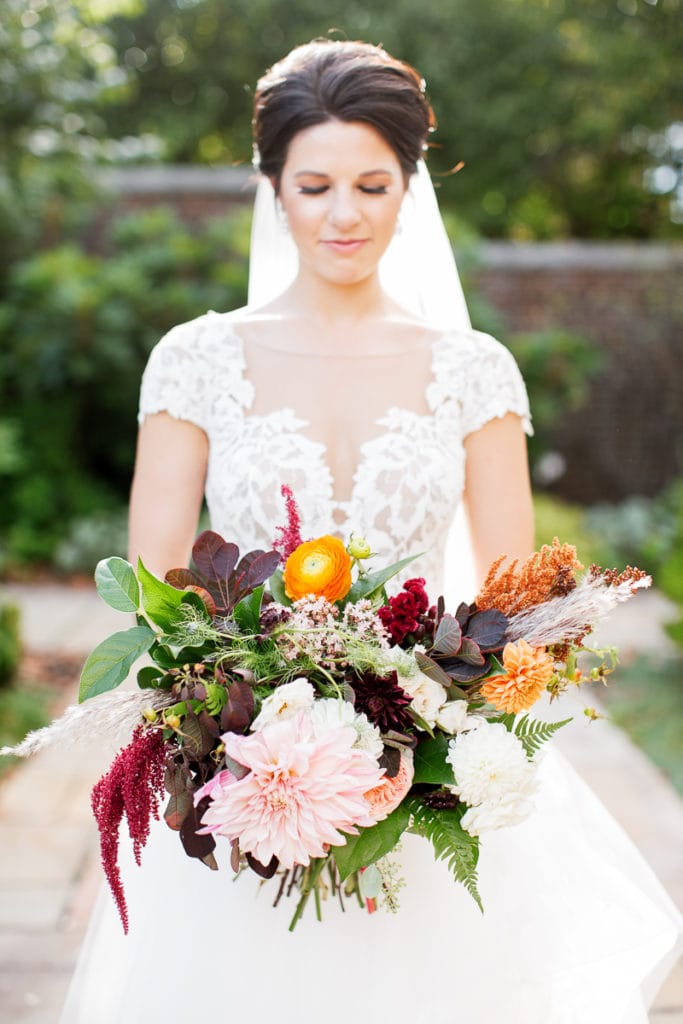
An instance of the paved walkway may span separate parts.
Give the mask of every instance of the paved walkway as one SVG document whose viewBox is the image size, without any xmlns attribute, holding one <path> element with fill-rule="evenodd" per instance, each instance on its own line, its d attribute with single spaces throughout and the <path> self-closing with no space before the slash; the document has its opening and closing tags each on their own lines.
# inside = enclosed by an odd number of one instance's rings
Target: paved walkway
<svg viewBox="0 0 683 1024">
<path fill-rule="evenodd" d="M 100 877 L 96 831 L 89 810 L 89 789 L 111 760 L 112 750 L 84 750 L 80 747 L 70 751 L 48 751 L 21 765 L 0 787 L 0 1021 L 9 1024 L 57 1024 L 60 1008 Z M 683 842 L 683 802 L 659 771 L 621 732 L 605 721 L 590 723 L 579 714 L 576 722 L 559 733 L 556 742 L 641 849 L 675 900 L 683 907 L 683 876 L 680 865 Z M 90 589 L 22 585 L 5 587 L 1 595 L 21 605 L 25 643 L 29 650 L 85 654 L 107 633 L 126 627 L 125 617 L 108 609 Z M 671 611 L 659 594 L 647 592 L 617 610 L 602 631 L 627 656 L 636 637 L 639 650 L 660 650 L 663 642 L 660 623 Z M 662 989 L 650 1017 L 652 1024 L 683 1024 L 683 967 L 679 966 Z"/>
</svg>

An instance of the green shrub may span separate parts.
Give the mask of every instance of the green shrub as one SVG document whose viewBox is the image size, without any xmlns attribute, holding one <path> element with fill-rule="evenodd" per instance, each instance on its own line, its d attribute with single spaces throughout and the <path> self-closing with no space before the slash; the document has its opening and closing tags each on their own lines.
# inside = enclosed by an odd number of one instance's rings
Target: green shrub
<svg viewBox="0 0 683 1024">
<path fill-rule="evenodd" d="M 137 402 L 141 375 L 151 348 L 170 327 L 212 309 L 232 309 L 245 303 L 250 211 L 242 211 L 192 231 L 166 209 L 156 208 L 114 220 L 106 241 L 106 255 L 91 255 L 73 242 L 37 254 L 11 268 L 0 310 L 0 473 L 5 498 L 0 508 L 0 567 L 51 559 L 60 542 L 68 543 L 74 521 L 108 513 L 127 499 L 135 447 Z"/>
<path fill-rule="evenodd" d="M 0 608 L 0 686 L 4 687 L 9 685 L 12 681 L 18 668 L 21 656 L 20 619 L 19 609 L 15 606 L 10 604 L 2 604 Z"/>
</svg>

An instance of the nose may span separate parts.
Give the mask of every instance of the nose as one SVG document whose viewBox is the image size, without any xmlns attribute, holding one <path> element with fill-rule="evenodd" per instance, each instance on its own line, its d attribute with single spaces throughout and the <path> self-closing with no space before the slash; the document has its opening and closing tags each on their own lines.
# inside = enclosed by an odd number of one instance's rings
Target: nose
<svg viewBox="0 0 683 1024">
<path fill-rule="evenodd" d="M 361 213 L 354 195 L 351 190 L 344 188 L 336 188 L 331 191 L 331 203 L 328 216 L 331 225 L 341 230 L 347 231 L 354 227 L 361 219 Z"/>
</svg>

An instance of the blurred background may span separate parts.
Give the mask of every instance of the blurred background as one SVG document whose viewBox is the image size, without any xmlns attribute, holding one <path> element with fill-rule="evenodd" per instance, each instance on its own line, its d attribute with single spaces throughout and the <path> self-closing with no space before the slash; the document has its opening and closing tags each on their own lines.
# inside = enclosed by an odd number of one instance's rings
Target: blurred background
<svg viewBox="0 0 683 1024">
<path fill-rule="evenodd" d="M 428 160 L 459 264 L 474 326 L 499 338 L 514 352 L 528 384 L 536 432 L 530 443 L 539 545 L 558 537 L 576 544 L 583 564 L 639 565 L 654 574 L 655 590 L 639 594 L 604 631 L 604 642 L 620 645 L 622 662 L 614 685 L 585 687 L 590 713 L 560 733 L 559 745 L 642 850 L 676 900 L 682 903 L 683 781 L 683 166 L 683 0 L 172 0 L 2 0 L 0 19 L 0 746 L 45 723 L 72 701 L 83 658 L 102 638 L 125 625 L 93 592 L 92 571 L 99 558 L 126 551 L 126 507 L 134 457 L 139 382 L 149 351 L 169 327 L 211 309 L 229 310 L 245 303 L 252 193 L 250 120 L 254 85 L 261 72 L 299 42 L 326 35 L 376 42 L 421 69 L 439 122 Z M 22 765 L 0 758 L 0 1017 L 16 1024 L 55 1024 L 101 874 L 87 792 L 111 759 L 111 751 L 59 747 Z M 683 1024 L 683 971 L 659 995 L 650 1020 Z"/>
<path fill-rule="evenodd" d="M 624 669 L 610 709 L 682 788 L 683 502 L 683 245 L 683 101 L 681 3 L 677 0 L 476 0 L 238 0 L 4 0 L 0 28 L 0 482 L 0 576 L 9 585 L 0 612 L 0 677 L 5 687 L 3 741 L 51 712 L 54 693 L 45 680 L 26 705 L 11 585 L 58 579 L 72 586 L 89 577 L 99 557 L 126 551 L 125 512 L 134 454 L 138 384 L 149 350 L 170 326 L 210 309 L 227 310 L 245 302 L 252 180 L 250 124 L 253 87 L 260 73 L 295 44 L 322 34 L 381 43 L 422 70 L 439 123 L 428 159 L 459 262 L 475 328 L 493 333 L 512 349 L 528 382 L 536 432 L 530 444 L 540 544 L 556 535 L 576 543 L 584 563 L 638 564 L 653 573 L 670 620 L 666 645 Z"/>
</svg>

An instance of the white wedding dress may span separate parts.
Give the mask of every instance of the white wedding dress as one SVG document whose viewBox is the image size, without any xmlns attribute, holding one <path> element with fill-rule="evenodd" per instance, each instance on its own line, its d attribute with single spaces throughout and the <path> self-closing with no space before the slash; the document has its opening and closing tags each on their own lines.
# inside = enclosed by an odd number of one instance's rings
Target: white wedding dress
<svg viewBox="0 0 683 1024">
<path fill-rule="evenodd" d="M 421 838 L 405 835 L 400 856 L 405 884 L 398 913 L 367 914 L 349 900 L 344 914 L 333 899 L 324 904 L 321 924 L 310 906 L 293 934 L 286 931 L 295 903 L 285 898 L 272 910 L 274 887 L 249 873 L 233 881 L 226 848 L 218 850 L 223 869 L 216 873 L 184 856 L 177 836 L 162 823 L 154 827 L 139 869 L 122 842 L 131 933 L 125 938 L 109 891 L 100 893 L 62 1018 L 62 1024 L 138 1024 L 245 1021 L 249 1024 L 385 1024 L 635 1024 L 647 1021 L 646 1008 L 675 959 L 681 931 L 677 910 L 625 834 L 561 756 L 549 751 L 541 762 L 537 812 L 522 825 L 486 834 L 481 842 L 480 875 L 484 915 Z M 163 410 L 202 426 L 211 441 L 206 491 L 213 528 L 244 550 L 271 546 L 275 527 L 285 521 L 280 484 L 290 484 L 300 507 L 305 535 L 362 532 L 378 554 L 377 565 L 424 550 L 409 574 L 425 576 L 433 596 L 442 588 L 447 534 L 465 482 L 463 438 L 493 418 L 515 411 L 529 426 L 526 393 L 513 358 L 496 340 L 475 331 L 445 331 L 434 340 L 422 406 L 389 408 L 362 444 L 346 501 L 338 496 L 325 445 L 306 434 L 309 423 L 287 407 L 256 414 L 244 342 L 234 326 L 236 314 L 209 314 L 172 330 L 155 348 L 143 380 L 140 417 Z M 279 385 L 286 401 L 288 382 Z"/>
</svg>

